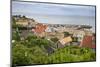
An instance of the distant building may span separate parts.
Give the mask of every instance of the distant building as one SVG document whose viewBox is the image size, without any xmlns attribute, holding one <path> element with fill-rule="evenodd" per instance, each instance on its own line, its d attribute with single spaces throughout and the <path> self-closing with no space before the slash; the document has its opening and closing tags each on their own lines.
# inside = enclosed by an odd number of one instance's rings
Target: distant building
<svg viewBox="0 0 100 67">
<path fill-rule="evenodd" d="M 76 28 L 79 30 L 90 30 L 92 27 L 93 26 L 87 25 L 81 25 Z"/>
<path fill-rule="evenodd" d="M 26 26 L 28 25 L 28 19 L 21 18 L 15 22 L 17 23 L 15 24 Z"/>
<path fill-rule="evenodd" d="M 26 18 L 28 17 L 17 15 L 19 16 L 13 16 L 14 20 L 15 18 L 16 24 L 24 26 L 33 25 L 37 24 L 37 21 L 36 23 L 34 19 Z"/>
<path fill-rule="evenodd" d="M 45 30 L 45 32 L 53 32 L 51 27 L 47 27 Z"/>
<path fill-rule="evenodd" d="M 45 38 L 49 39 L 54 38 L 63 39 L 64 38 L 64 34 L 62 33 L 49 32 L 45 32 Z"/>
</svg>

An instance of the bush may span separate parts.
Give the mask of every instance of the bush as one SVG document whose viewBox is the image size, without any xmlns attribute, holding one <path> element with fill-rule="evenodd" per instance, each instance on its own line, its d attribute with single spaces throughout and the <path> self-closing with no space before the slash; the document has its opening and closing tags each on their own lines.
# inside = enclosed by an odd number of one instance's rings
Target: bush
<svg viewBox="0 0 100 67">
<path fill-rule="evenodd" d="M 12 51 L 13 64 L 23 65 L 26 64 L 32 64 L 32 61 L 30 61 L 31 59 L 32 58 L 27 55 L 31 53 L 28 53 L 28 48 L 21 44 L 18 44 L 14 46 L 12 50 Z"/>
<path fill-rule="evenodd" d="M 50 57 L 49 55 L 49 59 L 50 59 L 52 60 L 47 63 L 52 63 L 50 62 L 55 63 L 71 62 L 84 61 L 91 61 L 95 60 L 95 56 L 96 58 L 95 54 L 96 53 L 91 50 L 92 49 L 86 48 L 81 48 L 74 46 L 76 47 L 72 46 L 68 46 L 70 47 L 66 46 L 68 47 L 58 49 L 56 52 L 54 52 Z"/>
<path fill-rule="evenodd" d="M 51 38 L 51 40 L 55 43 L 60 39 L 57 38 Z"/>
<path fill-rule="evenodd" d="M 64 33 L 64 37 L 66 37 L 70 35 L 70 33 L 68 32 L 62 32 Z"/>
<path fill-rule="evenodd" d="M 16 31 L 14 32 L 12 32 L 12 40 L 20 41 L 20 33 Z"/>
<path fill-rule="evenodd" d="M 92 49 L 88 48 L 82 48 L 75 46 L 67 46 L 63 48 L 59 48 L 55 50 L 55 51 L 50 54 L 48 54 L 46 50 L 48 50 L 45 48 L 49 47 L 51 48 L 54 46 L 51 46 L 55 44 L 53 43 L 52 43 L 48 40 L 47 39 L 39 38 L 36 36 L 35 35 L 31 36 L 29 35 L 25 40 L 21 41 L 20 40 L 16 41 L 13 43 L 11 44 L 13 45 L 12 48 L 12 52 L 13 64 L 21 65 L 26 64 L 42 64 L 57 63 L 61 63 L 70 62 L 85 61 L 92 61 L 96 59 L 96 57 L 95 53 Z M 56 40 L 54 37 L 54 41 Z M 16 37 L 15 38 L 16 40 Z"/>
</svg>

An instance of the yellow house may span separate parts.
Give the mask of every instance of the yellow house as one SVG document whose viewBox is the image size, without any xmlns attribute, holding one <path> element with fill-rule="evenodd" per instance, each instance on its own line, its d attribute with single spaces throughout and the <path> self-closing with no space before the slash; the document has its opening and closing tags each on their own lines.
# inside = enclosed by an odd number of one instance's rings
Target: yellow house
<svg viewBox="0 0 100 67">
<path fill-rule="evenodd" d="M 58 41 L 63 45 L 65 45 L 67 43 L 72 42 L 72 38 L 69 36 L 67 37 L 66 37 Z"/>
<path fill-rule="evenodd" d="M 16 23 L 17 24 L 25 26 L 29 25 L 28 24 L 28 20 L 26 19 L 22 19 L 24 18 L 17 20 Z"/>
</svg>

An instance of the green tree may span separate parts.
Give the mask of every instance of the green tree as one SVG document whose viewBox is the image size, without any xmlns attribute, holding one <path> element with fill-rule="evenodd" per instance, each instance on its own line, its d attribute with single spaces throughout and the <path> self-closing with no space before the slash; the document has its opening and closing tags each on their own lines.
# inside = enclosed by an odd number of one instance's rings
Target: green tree
<svg viewBox="0 0 100 67">
<path fill-rule="evenodd" d="M 64 33 L 64 37 L 66 37 L 70 35 L 70 33 L 68 32 L 62 32 Z"/>
<path fill-rule="evenodd" d="M 16 26 L 16 21 L 14 17 L 12 17 L 12 28 L 15 28 Z"/>
<path fill-rule="evenodd" d="M 12 40 L 20 41 L 20 35 L 19 31 L 16 31 L 12 32 Z"/>
<path fill-rule="evenodd" d="M 25 19 L 26 19 L 26 16 L 23 15 L 22 17 Z"/>
<path fill-rule="evenodd" d="M 95 60 L 95 56 L 96 58 L 95 53 L 96 52 L 94 52 L 89 48 L 82 48 L 74 46 L 68 46 L 66 47 L 62 48 L 64 49 L 61 48 L 56 51 L 50 56 L 49 55 L 49 59 L 52 59 L 47 63 L 57 63 L 70 62 L 84 61 L 90 61 Z"/>
<path fill-rule="evenodd" d="M 51 38 L 51 42 L 52 40 L 55 44 L 59 39 L 55 37 L 56 38 Z"/>
<path fill-rule="evenodd" d="M 32 64 L 32 60 L 31 57 L 27 56 L 31 53 L 28 53 L 28 48 L 21 44 L 16 44 L 18 45 L 13 46 L 12 51 L 12 56 L 13 64 L 20 65 L 28 64 Z"/>
</svg>

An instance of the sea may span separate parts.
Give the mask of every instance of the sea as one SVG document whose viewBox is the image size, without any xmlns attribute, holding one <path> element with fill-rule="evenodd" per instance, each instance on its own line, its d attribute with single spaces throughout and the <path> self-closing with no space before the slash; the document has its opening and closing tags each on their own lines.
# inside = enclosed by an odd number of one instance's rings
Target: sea
<svg viewBox="0 0 100 67">
<path fill-rule="evenodd" d="M 37 14 L 30 14 L 24 13 L 26 14 L 22 14 L 18 13 L 20 14 L 16 13 L 12 13 L 12 15 L 19 15 L 23 16 L 23 15 L 29 18 L 31 18 L 35 20 L 37 22 L 42 23 L 55 24 L 71 24 L 75 25 L 73 24 L 78 25 L 88 25 L 92 26 L 92 29 L 91 30 L 95 33 L 96 24 L 95 19 L 96 21 L 95 17 L 89 16 L 84 16 L 70 15 L 71 16 L 65 15 L 51 15 Z"/>
</svg>

